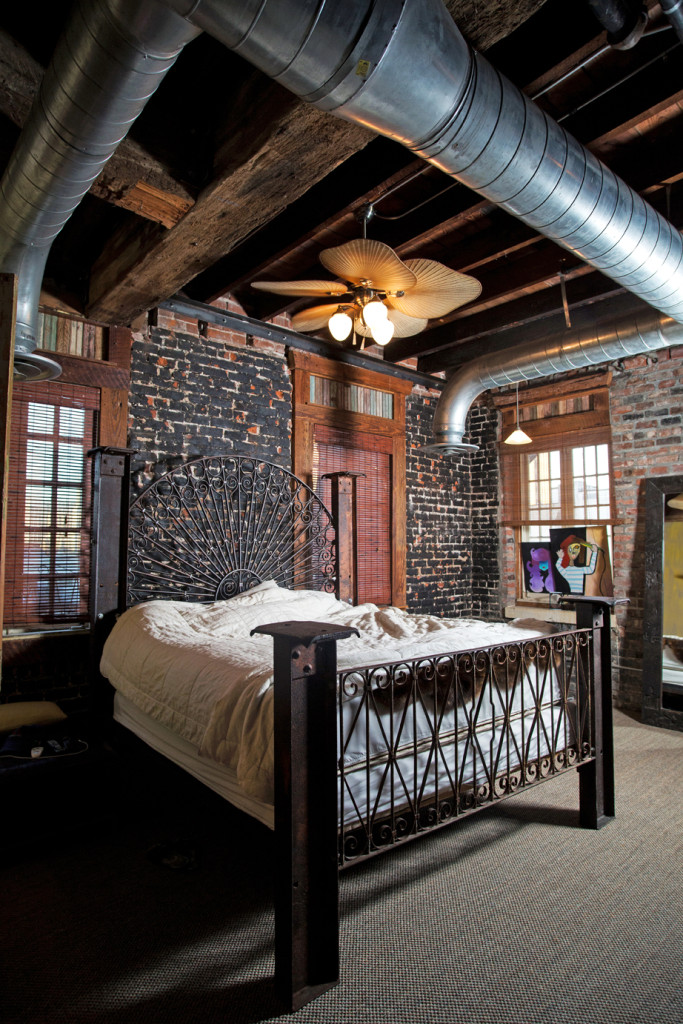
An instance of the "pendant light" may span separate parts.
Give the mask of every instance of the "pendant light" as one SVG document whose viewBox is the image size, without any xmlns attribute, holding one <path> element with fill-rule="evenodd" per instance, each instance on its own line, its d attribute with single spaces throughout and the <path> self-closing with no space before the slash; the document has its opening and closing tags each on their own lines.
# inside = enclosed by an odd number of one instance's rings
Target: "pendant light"
<svg viewBox="0 0 683 1024">
<path fill-rule="evenodd" d="M 512 445 L 521 445 L 531 443 L 532 439 L 519 427 L 519 384 L 517 381 L 516 388 L 516 428 L 510 433 L 508 437 L 504 439 L 504 443 Z"/>
</svg>

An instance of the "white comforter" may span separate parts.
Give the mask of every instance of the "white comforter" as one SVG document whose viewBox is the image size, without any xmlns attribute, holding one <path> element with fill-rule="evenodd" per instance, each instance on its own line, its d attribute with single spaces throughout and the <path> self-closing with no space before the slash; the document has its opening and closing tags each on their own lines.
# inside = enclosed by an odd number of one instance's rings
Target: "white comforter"
<svg viewBox="0 0 683 1024">
<path fill-rule="evenodd" d="M 321 621 L 356 627 L 361 634 L 338 642 L 339 669 L 486 646 L 542 635 L 537 623 L 490 623 L 472 619 L 443 619 L 429 615 L 412 615 L 396 608 L 381 609 L 371 603 L 352 608 L 328 594 L 311 591 L 288 591 L 269 581 L 244 594 L 208 605 L 170 601 L 150 601 L 131 608 L 120 617 L 105 645 L 101 662 L 101 673 L 137 707 L 196 746 L 201 755 L 232 767 L 243 790 L 257 799 L 272 803 L 273 746 L 272 683 L 272 637 L 248 634 L 255 626 L 281 621 Z"/>
</svg>

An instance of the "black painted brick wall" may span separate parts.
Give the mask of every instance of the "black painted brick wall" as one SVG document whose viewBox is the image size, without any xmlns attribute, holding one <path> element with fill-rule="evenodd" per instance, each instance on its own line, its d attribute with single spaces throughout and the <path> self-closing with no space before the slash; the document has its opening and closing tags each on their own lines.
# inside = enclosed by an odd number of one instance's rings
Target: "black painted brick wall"
<svg viewBox="0 0 683 1024">
<path fill-rule="evenodd" d="M 420 390 L 413 392 L 407 403 L 407 602 L 409 611 L 455 616 L 472 615 L 488 618 L 500 616 L 500 581 L 497 557 L 497 491 L 496 412 L 481 406 L 475 406 L 470 414 L 468 441 L 482 446 L 478 453 L 433 459 L 420 453 L 420 448 L 432 442 L 432 420 L 438 396 Z"/>
<path fill-rule="evenodd" d="M 291 469 L 291 387 L 288 370 L 281 353 L 262 351 L 242 345 L 242 350 L 227 347 L 224 339 L 197 338 L 197 334 L 156 326 L 133 344 L 130 404 L 130 446 L 140 452 L 132 458 L 134 495 L 170 468 L 193 457 L 214 454 L 253 455 Z"/>
</svg>

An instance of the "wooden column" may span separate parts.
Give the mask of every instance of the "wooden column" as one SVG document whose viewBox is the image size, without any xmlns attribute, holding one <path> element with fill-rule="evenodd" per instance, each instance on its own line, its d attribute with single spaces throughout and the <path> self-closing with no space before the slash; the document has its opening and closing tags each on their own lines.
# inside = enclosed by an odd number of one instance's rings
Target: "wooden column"
<svg viewBox="0 0 683 1024">
<path fill-rule="evenodd" d="M 296 1010 L 339 982 L 337 811 L 337 694 L 336 641 L 359 632 L 351 628 L 316 622 L 283 622 L 260 626 L 252 631 L 274 637 L 275 949 L 275 985 L 277 994 L 289 1011 Z"/>
<path fill-rule="evenodd" d="M 9 454 L 14 357 L 14 339 L 16 320 L 16 306 L 17 280 L 14 275 L 0 273 L 0 439 L 2 454 L 2 466 L 0 470 L 0 484 L 2 504 L 0 519 L 0 680 L 1 676 L 2 630 L 4 615 L 5 551 L 6 545 L 6 515 L 8 495 Z"/>
<path fill-rule="evenodd" d="M 335 538 L 337 557 L 337 596 L 339 600 L 355 605 L 358 601 L 358 583 L 357 570 L 358 548 L 357 503 L 357 477 L 365 477 L 364 473 L 353 471 L 341 471 L 325 474 L 322 478 L 331 480 L 331 512 L 335 527 Z"/>
</svg>

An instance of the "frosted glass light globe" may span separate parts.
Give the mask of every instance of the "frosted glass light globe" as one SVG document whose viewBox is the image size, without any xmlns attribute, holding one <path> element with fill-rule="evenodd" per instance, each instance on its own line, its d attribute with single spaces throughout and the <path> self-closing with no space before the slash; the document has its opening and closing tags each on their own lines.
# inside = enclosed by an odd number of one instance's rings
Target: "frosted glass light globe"
<svg viewBox="0 0 683 1024">
<path fill-rule="evenodd" d="M 343 312 L 337 312 L 330 317 L 328 324 L 328 328 L 334 339 L 340 341 L 345 340 L 350 334 L 353 324 L 352 318 Z"/>
<path fill-rule="evenodd" d="M 371 330 L 380 324 L 386 322 L 388 314 L 387 308 L 384 303 L 376 299 L 374 299 L 363 307 L 363 318 L 366 324 Z"/>
<path fill-rule="evenodd" d="M 383 346 L 389 343 L 393 336 L 395 328 L 395 325 L 391 321 L 387 319 L 371 327 L 371 333 L 373 338 L 376 343 Z"/>
</svg>

